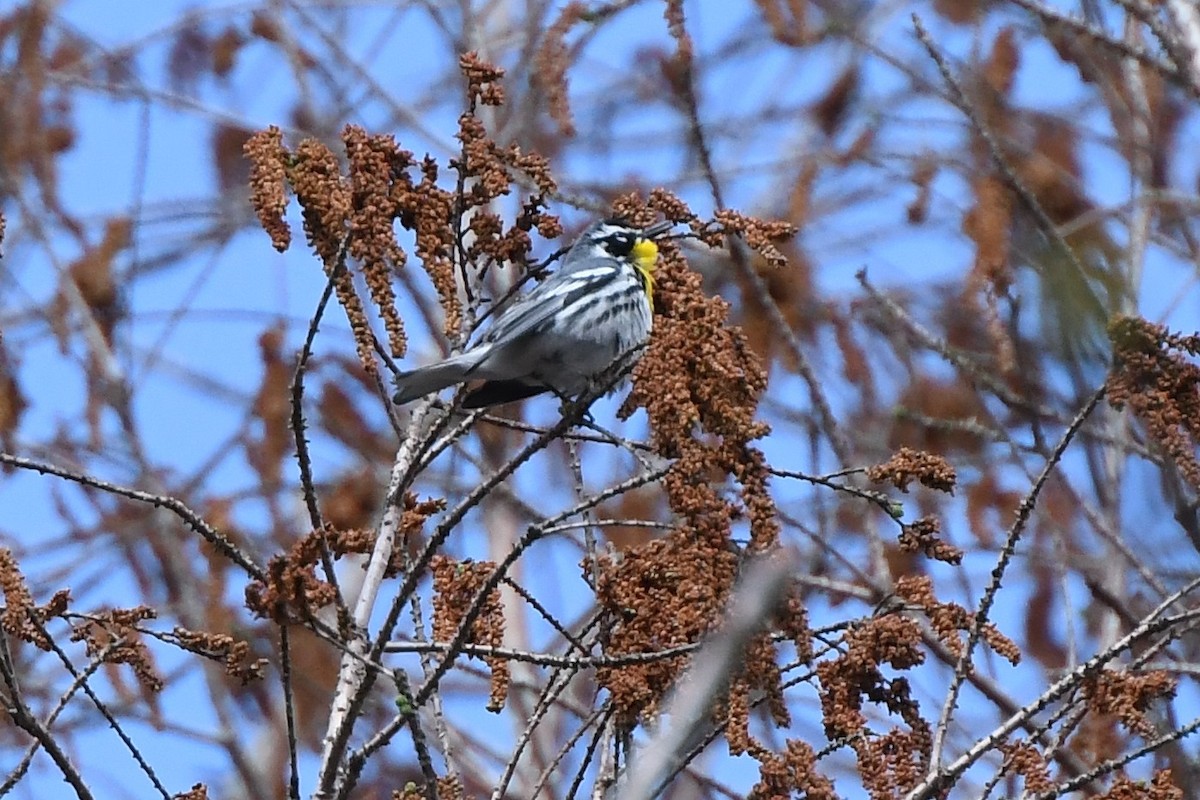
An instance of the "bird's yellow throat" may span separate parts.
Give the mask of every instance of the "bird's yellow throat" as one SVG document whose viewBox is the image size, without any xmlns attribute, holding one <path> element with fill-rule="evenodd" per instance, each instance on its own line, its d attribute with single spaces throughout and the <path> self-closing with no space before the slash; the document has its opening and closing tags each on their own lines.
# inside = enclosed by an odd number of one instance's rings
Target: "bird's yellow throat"
<svg viewBox="0 0 1200 800">
<path fill-rule="evenodd" d="M 648 301 L 653 302 L 653 272 L 657 263 L 658 251 L 657 245 L 649 239 L 639 239 L 635 244 L 631 252 L 635 266 L 642 278 Z"/>
</svg>

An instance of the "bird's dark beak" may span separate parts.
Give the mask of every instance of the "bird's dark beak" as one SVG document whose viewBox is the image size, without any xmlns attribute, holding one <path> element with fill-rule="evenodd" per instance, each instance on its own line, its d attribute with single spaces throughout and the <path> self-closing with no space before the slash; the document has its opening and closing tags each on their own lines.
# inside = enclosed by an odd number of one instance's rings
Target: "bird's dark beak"
<svg viewBox="0 0 1200 800">
<path fill-rule="evenodd" d="M 674 227 L 675 223 L 668 221 L 663 221 L 654 224 L 643 229 L 639 235 L 645 239 L 653 239 L 665 233 Z"/>
</svg>

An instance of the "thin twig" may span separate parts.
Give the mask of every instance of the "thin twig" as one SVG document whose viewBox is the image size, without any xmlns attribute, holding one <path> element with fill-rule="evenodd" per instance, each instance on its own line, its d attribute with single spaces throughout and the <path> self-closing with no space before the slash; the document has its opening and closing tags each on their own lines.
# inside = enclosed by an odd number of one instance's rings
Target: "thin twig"
<svg viewBox="0 0 1200 800">
<path fill-rule="evenodd" d="M 750 288 L 757 303 L 765 312 L 775 331 L 783 342 L 797 369 L 807 386 L 823 430 L 840 465 L 847 466 L 851 461 L 852 448 L 849 440 L 839 426 L 827 397 L 792 327 L 788 322 L 766 282 L 751 264 L 747 254 L 748 248 L 740 241 L 731 241 L 730 254 L 739 275 Z M 688 135 L 696 152 L 713 200 L 717 209 L 725 209 L 723 193 L 700 117 L 692 60 L 688 57 L 684 62 L 684 79 L 678 82 L 680 98 L 683 102 L 688 124 Z"/>
<path fill-rule="evenodd" d="M 566 629 L 540 601 L 530 592 L 506 575 L 502 580 L 503 584 L 508 587 L 520 597 L 575 650 L 581 653 L 586 653 L 587 649 L 579 639 Z"/>
<path fill-rule="evenodd" d="M 392 467 L 387 500 L 372 552 L 367 563 L 360 592 L 353 610 L 354 629 L 341 662 L 336 690 L 326 734 L 323 740 L 321 764 L 315 797 L 332 797 L 341 769 L 341 763 L 353 725 L 359 714 L 367 692 L 374 681 L 375 672 L 366 668 L 364 662 L 374 662 L 377 658 L 367 658 L 370 647 L 365 634 L 383 579 L 390 564 L 400 521 L 401 496 L 423 440 L 419 435 L 429 403 L 418 404 L 410 420 L 409 435 L 402 440 Z"/>
<path fill-rule="evenodd" d="M 919 15 L 914 13 L 912 19 L 919 40 L 935 63 L 950 91 L 952 103 L 967 117 L 975 131 L 986 145 L 990 156 L 999 173 L 1037 223 L 1040 230 L 1047 240 L 1063 255 L 1082 286 L 1092 286 L 1087 270 L 1074 250 L 1068 243 L 1033 193 L 1018 176 L 992 131 L 987 127 L 975 108 L 969 101 L 961 85 L 950 69 L 944 57 L 926 30 Z M 1107 318 L 1105 310 L 1092 294 L 1088 293 L 1081 301 L 1091 300 L 1093 308 L 1099 318 Z"/>
<path fill-rule="evenodd" d="M 474 622 L 482 611 L 485 602 L 491 591 L 495 589 L 512 564 L 532 545 L 546 536 L 546 530 L 558 521 L 557 518 L 540 526 L 532 526 L 498 565 L 484 582 L 470 606 L 464 614 L 447 655 L 429 681 L 419 691 L 416 698 L 419 706 L 424 703 L 439 681 L 452 666 L 456 655 L 461 649 L 470 635 Z M 614 489 L 599 495 L 585 502 L 577 504 L 571 513 L 581 513 L 601 502 L 608 496 L 614 496 L 620 492 Z M 639 485 L 646 479 L 640 475 L 636 480 L 624 482 Z"/>
<path fill-rule="evenodd" d="M 1014 4 L 1023 8 L 1041 18 L 1048 27 L 1060 26 L 1075 34 L 1112 50 L 1120 56 L 1131 58 L 1159 73 L 1165 78 L 1190 90 L 1195 94 L 1198 90 L 1173 64 L 1160 59 L 1145 49 L 1108 35 L 1106 31 L 1078 18 L 1064 14 L 1036 0 L 1009 0 Z"/>
<path fill-rule="evenodd" d="M 942 752 L 952 716 L 955 711 L 959 694 L 969 672 L 974 650 L 980 639 L 1007 568 L 1044 487 L 1080 428 L 1103 397 L 1106 390 L 1102 387 L 1093 394 L 1079 411 L 1051 453 L 1030 490 L 1021 501 L 1014 520 L 1008 531 L 996 564 L 992 571 L 969 630 L 966 643 L 956 665 L 954 675 L 934 733 L 930 763 L 930 778 L 939 772 Z"/>
<path fill-rule="evenodd" d="M 66 782 L 75 790 L 76 796 L 82 800 L 91 800 L 92 796 L 81 775 L 49 730 L 41 724 L 21 696 L 21 691 L 16 679 L 7 636 L 0 633 L 0 677 L 7 688 L 8 696 L 5 711 L 15 726 L 25 731 L 42 746 L 58 768 Z"/>
<path fill-rule="evenodd" d="M 1085 679 L 1095 674 L 1109 662 L 1147 636 L 1154 635 L 1177 625 L 1180 620 L 1175 617 L 1161 617 L 1169 608 L 1200 587 L 1200 578 L 1195 578 L 1161 603 L 1145 617 L 1140 625 L 1106 650 L 1101 651 L 1075 669 L 1067 673 L 1044 691 L 1041 695 L 1010 716 L 990 733 L 980 738 L 951 764 L 930 775 L 906 795 L 906 800 L 920 800 L 937 796 L 942 788 L 949 786 L 983 755 L 993 750 L 1015 730 L 1028 722 L 1078 686 Z"/>
<path fill-rule="evenodd" d="M 596 724 L 596 731 L 582 757 L 577 771 L 565 796 L 566 800 L 573 800 L 581 787 L 590 765 L 605 736 L 607 728 L 615 712 L 610 701 L 603 708 L 604 712 Z"/>
<path fill-rule="evenodd" d="M 81 672 L 75 667 L 70 658 L 50 634 L 42 621 L 31 616 L 30 620 L 44 636 L 52 652 L 57 655 L 65 670 L 79 682 L 80 689 L 106 721 L 128 751 L 140 769 L 164 800 L 170 800 L 170 794 L 160 780 L 152 767 L 110 710 L 107 705 L 95 692 L 85 677 L 81 677 Z"/>
<path fill-rule="evenodd" d="M 549 667 L 564 668 L 573 670 L 613 668 L 657 662 L 692 653 L 701 646 L 696 643 L 672 647 L 657 651 L 623 654 L 619 656 L 566 656 L 501 647 L 472 644 L 463 644 L 458 647 L 459 654 L 480 658 L 496 658 Z M 387 644 L 386 653 L 449 653 L 454 647 L 453 642 L 394 642 Z"/>
<path fill-rule="evenodd" d="M 1056 786 L 1053 790 L 1036 795 L 1033 800 L 1050 800 L 1080 789 L 1096 779 L 1121 769 L 1135 760 L 1158 750 L 1167 744 L 1188 737 L 1200 729 L 1200 718 L 1196 718 L 1187 724 L 1149 741 L 1142 746 L 1119 757 L 1103 762 L 1084 774 Z"/>
<path fill-rule="evenodd" d="M 523 753 L 529 745 L 542 722 L 554 707 L 561 694 L 569 688 L 577 673 L 573 670 L 559 670 L 547 681 L 536 704 L 506 761 L 504 770 L 498 780 L 491 796 L 491 800 L 502 800 L 508 791 L 508 787 L 518 768 L 523 762 Z M 542 773 L 544 775 L 560 762 L 583 734 L 587 727 L 586 723 L 560 747 L 557 755 Z M 529 792 L 526 796 L 539 797 L 538 790 Z M 599 717 L 600 710 L 593 711 L 592 719 Z"/>
<path fill-rule="evenodd" d="M 71 684 L 60 696 L 54 708 L 46 718 L 43 724 L 48 731 L 62 712 L 66 709 L 70 701 L 93 674 L 106 664 L 108 658 L 124 641 L 118 638 L 113 640 L 91 659 L 85 668 L 76 674 Z M 35 739 L 18 764 L 0 786 L 0 797 L 6 796 L 26 773 L 35 755 L 41 748 L 40 740 Z M 6 642 L 0 642 L 0 671 L 15 678 L 15 671 L 11 662 Z M 4 635 L 0 633 L 0 639 L 5 639 Z"/>
<path fill-rule="evenodd" d="M 279 624 L 280 644 L 280 677 L 284 700 L 287 743 L 289 759 L 289 781 L 288 788 L 290 800 L 299 800 L 300 792 L 295 711 L 294 695 L 291 668 L 290 637 L 288 631 L 288 623 Z"/>
<path fill-rule="evenodd" d="M 816 476 L 797 471 L 769 467 L 768 471 L 774 476 L 797 479 L 816 485 L 825 487 L 857 497 L 868 501 L 880 508 L 891 518 L 898 521 L 898 504 L 893 501 L 885 493 L 862 489 L 846 484 L 838 483 L 827 476 Z M 846 475 L 860 470 L 841 470 L 837 475 Z"/>
<path fill-rule="evenodd" d="M 304 378 L 317 332 L 325 311 L 334 292 L 336 282 L 345 269 L 345 260 L 351 237 L 347 236 L 343 242 L 317 305 L 311 317 L 303 344 L 297 357 L 291 385 L 291 426 L 295 443 L 301 490 L 312 528 L 319 536 L 319 554 L 326 581 L 332 586 L 336 594 L 335 603 L 341 628 L 345 629 L 349 623 L 347 606 L 338 581 L 327 536 L 328 531 L 317 498 L 306 434 L 307 427 L 303 412 Z"/>
<path fill-rule="evenodd" d="M 232 562 L 243 569 L 250 577 L 261 581 L 267 578 L 265 570 L 221 533 L 206 522 L 200 515 L 178 499 L 167 495 L 155 494 L 122 486 L 45 462 L 20 457 L 0 451 L 0 464 L 51 475 L 108 493 L 167 510 L 179 517 L 187 526 L 199 534 Z"/>
</svg>

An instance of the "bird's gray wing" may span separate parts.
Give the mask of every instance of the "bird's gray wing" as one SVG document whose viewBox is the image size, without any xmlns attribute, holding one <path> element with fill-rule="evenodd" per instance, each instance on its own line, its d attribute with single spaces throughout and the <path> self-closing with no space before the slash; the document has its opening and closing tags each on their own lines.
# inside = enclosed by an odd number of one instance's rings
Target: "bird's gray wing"
<svg viewBox="0 0 1200 800">
<path fill-rule="evenodd" d="M 590 267 L 584 266 L 565 272 L 557 273 L 518 301 L 501 312 L 481 341 L 492 344 L 503 341 L 513 341 L 538 331 L 564 308 L 587 297 L 612 278 L 615 266 L 608 264 L 599 264 Z"/>
</svg>

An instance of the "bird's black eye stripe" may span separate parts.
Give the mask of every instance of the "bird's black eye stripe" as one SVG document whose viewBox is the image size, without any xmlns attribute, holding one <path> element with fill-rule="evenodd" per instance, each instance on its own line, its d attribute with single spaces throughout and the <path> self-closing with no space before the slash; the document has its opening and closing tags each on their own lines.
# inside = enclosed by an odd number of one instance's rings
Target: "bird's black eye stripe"
<svg viewBox="0 0 1200 800">
<path fill-rule="evenodd" d="M 613 256 L 623 258 L 628 256 L 631 252 L 637 240 L 636 234 L 630 232 L 617 232 L 604 236 L 601 242 L 604 248 Z"/>
</svg>

